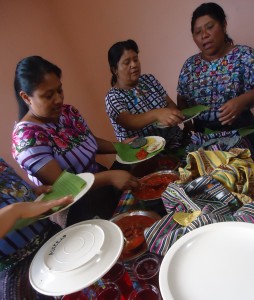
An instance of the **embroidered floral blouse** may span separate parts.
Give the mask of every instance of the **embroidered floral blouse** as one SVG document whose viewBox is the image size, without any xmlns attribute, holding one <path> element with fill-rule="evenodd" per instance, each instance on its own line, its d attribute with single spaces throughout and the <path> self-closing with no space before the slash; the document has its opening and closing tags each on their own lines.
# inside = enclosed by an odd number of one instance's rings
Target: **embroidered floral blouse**
<svg viewBox="0 0 254 300">
<path fill-rule="evenodd" d="M 12 138 L 12 153 L 14 158 L 19 164 L 28 174 L 30 179 L 37 185 L 41 184 L 34 175 L 39 170 L 51 160 L 57 160 L 62 169 L 75 174 L 86 172 L 96 173 L 98 171 L 99 167 L 95 159 L 98 147 L 97 143 L 86 122 L 77 109 L 70 105 L 63 105 L 62 113 L 57 124 L 53 123 L 40 124 L 31 122 L 21 122 L 15 125 Z"/>
</svg>

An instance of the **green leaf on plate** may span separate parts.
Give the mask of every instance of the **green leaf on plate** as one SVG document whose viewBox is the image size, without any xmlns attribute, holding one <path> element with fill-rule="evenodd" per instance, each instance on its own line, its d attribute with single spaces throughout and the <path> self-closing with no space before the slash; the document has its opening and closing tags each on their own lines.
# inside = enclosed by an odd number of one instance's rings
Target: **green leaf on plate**
<svg viewBox="0 0 254 300">
<path fill-rule="evenodd" d="M 136 156 L 137 152 L 138 152 L 142 149 L 140 148 L 134 149 L 129 145 L 131 144 L 125 144 L 118 142 L 114 143 L 113 143 L 118 155 L 123 161 L 128 162 L 135 162 L 139 161 Z M 160 148 L 160 149 L 154 152 L 150 153 L 149 153 L 147 157 L 151 157 L 154 156 L 160 152 L 165 148 L 163 147 Z"/>
<path fill-rule="evenodd" d="M 73 197 L 77 196 L 86 185 L 87 183 L 83 179 L 76 175 L 68 172 L 66 171 L 65 170 L 55 182 L 52 187 L 52 191 L 46 194 L 45 195 L 42 199 L 42 201 L 48 201 L 66 196 L 67 195 L 72 195 Z M 53 211 L 57 211 L 62 208 L 59 206 L 57 207 L 52 208 Z"/>
<path fill-rule="evenodd" d="M 243 128 L 237 129 L 241 137 L 244 137 L 252 133 L 254 133 L 254 128 L 250 128 L 246 127 L 247 128 Z"/>
</svg>

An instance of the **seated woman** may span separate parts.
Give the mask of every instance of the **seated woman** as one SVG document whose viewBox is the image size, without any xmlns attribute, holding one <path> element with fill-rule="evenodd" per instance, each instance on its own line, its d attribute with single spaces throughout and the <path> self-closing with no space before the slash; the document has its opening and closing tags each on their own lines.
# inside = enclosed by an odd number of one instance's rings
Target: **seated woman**
<svg viewBox="0 0 254 300">
<path fill-rule="evenodd" d="M 180 73 L 177 91 L 178 91 L 177 102 L 180 109 L 193 106 L 198 104 L 207 105 L 210 109 L 202 113 L 194 119 L 194 131 L 204 132 L 205 128 L 213 130 L 226 131 L 252 125 L 254 124 L 254 117 L 250 110 L 251 107 L 254 103 L 254 50 L 248 46 L 238 45 L 234 45 L 232 40 L 227 33 L 227 23 L 225 14 L 222 8 L 216 3 L 204 3 L 193 12 L 191 24 L 191 30 L 194 41 L 200 50 L 200 53 L 192 56 L 186 60 Z"/>
<path fill-rule="evenodd" d="M 138 55 L 139 51 L 136 41 L 130 40 L 115 43 L 108 51 L 108 60 L 112 76 L 111 83 L 112 87 L 108 92 L 105 99 L 106 105 L 106 110 L 114 129 L 116 137 L 120 141 L 130 137 L 141 136 L 158 135 L 164 137 L 168 143 L 172 147 L 181 140 L 182 133 L 180 129 L 177 125 L 181 123 L 184 118 L 182 114 L 177 108 L 174 102 L 170 99 L 165 90 L 155 77 L 150 74 L 145 74 L 141 75 L 141 67 Z M 171 127 L 161 129 L 157 128 L 155 124 L 157 122 Z"/>
<path fill-rule="evenodd" d="M 34 290 L 30 284 L 28 275 L 31 262 L 36 252 L 47 240 L 61 229 L 61 228 L 47 219 L 39 220 L 25 227 L 16 230 L 12 230 L 16 220 L 20 218 L 32 218 L 38 216 L 55 206 L 68 204 L 74 199 L 69 196 L 58 200 L 54 200 L 46 202 L 32 202 L 41 193 L 50 191 L 50 186 L 42 186 L 35 189 L 36 194 L 31 187 L 15 173 L 15 171 L 0 157 L 0 220 L 1 224 L 0 229 L 0 299 L 13 299 L 17 300 L 30 299 L 32 300 L 37 299 L 52 299 L 52 297 L 48 297 L 40 294 Z"/>
<path fill-rule="evenodd" d="M 15 77 L 15 90 L 20 110 L 21 121 L 15 125 L 13 133 L 13 146 L 12 150 L 13 156 L 22 168 L 29 174 L 29 178 L 37 185 L 44 184 L 53 184 L 63 170 L 73 173 L 91 172 L 95 174 L 95 182 L 93 186 L 93 191 L 89 191 L 82 200 L 74 204 L 71 208 L 68 216 L 67 225 L 97 216 L 107 219 L 111 217 L 118 203 L 120 190 L 137 186 L 137 179 L 126 171 L 116 170 L 105 171 L 95 160 L 96 153 L 117 153 L 112 143 L 94 136 L 87 124 L 76 108 L 70 105 L 63 104 L 63 92 L 61 80 L 61 71 L 57 66 L 38 56 L 31 56 L 20 61 L 17 66 Z"/>
</svg>

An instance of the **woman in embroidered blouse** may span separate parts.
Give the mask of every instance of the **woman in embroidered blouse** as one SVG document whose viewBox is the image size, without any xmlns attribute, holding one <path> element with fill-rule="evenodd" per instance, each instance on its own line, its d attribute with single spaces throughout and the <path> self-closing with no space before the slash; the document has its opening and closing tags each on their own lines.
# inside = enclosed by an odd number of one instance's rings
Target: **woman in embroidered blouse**
<svg viewBox="0 0 254 300">
<path fill-rule="evenodd" d="M 228 35 L 226 31 L 227 27 L 226 17 L 222 8 L 215 3 L 204 3 L 193 12 L 191 24 L 191 29 L 194 41 L 201 52 L 188 58 L 184 64 L 180 73 L 178 85 L 178 107 L 182 109 L 188 107 L 199 104 L 207 105 L 211 108 L 194 119 L 194 130 L 203 132 L 205 127 L 214 130 L 231 130 L 254 124 L 254 118 L 250 110 L 251 107 L 254 103 L 254 50 L 248 46 L 238 45 L 234 45 L 232 40 Z"/>
<path fill-rule="evenodd" d="M 87 124 L 76 108 L 70 105 L 63 104 L 63 92 L 61 80 L 61 70 L 55 65 L 38 56 L 31 56 L 20 61 L 17 66 L 15 77 L 15 92 L 19 104 L 21 121 L 15 127 L 13 133 L 13 145 L 12 150 L 13 156 L 22 168 L 26 170 L 30 179 L 37 185 L 42 184 L 52 184 L 64 170 L 74 173 L 91 172 L 95 174 L 94 190 L 85 195 L 85 210 L 77 206 L 82 205 L 81 200 L 74 204 L 70 210 L 73 214 L 74 219 L 71 223 L 91 218 L 97 215 L 103 218 L 110 218 L 118 202 L 119 190 L 137 186 L 137 180 L 129 172 L 118 170 L 112 170 L 106 171 L 96 162 L 95 157 L 97 153 L 117 153 L 112 143 L 94 136 Z"/>
<path fill-rule="evenodd" d="M 106 110 L 114 129 L 117 139 L 121 141 L 129 137 L 139 136 L 160 135 L 169 140 L 181 134 L 180 128 L 175 126 L 182 122 L 183 116 L 157 79 L 153 75 L 149 74 L 141 75 L 141 67 L 138 55 L 139 51 L 136 41 L 130 40 L 115 43 L 108 51 L 108 59 L 110 68 L 112 75 L 111 83 L 112 87 L 108 92 L 105 99 L 106 105 Z M 153 124 L 157 122 L 173 127 L 173 130 L 168 128 L 163 130 L 158 128 Z"/>
<path fill-rule="evenodd" d="M 35 217 L 49 210 L 54 206 L 63 205 L 67 205 L 74 199 L 69 196 L 56 200 L 45 202 L 33 202 L 40 193 L 49 192 L 51 188 L 48 186 L 41 186 L 33 189 L 20 177 L 16 173 L 1 157 L 0 160 L 0 249 L 0 299 L 11 299 L 20 300 L 27 299 L 35 300 L 52 299 L 52 297 L 48 297 L 37 292 L 31 287 L 28 274 L 31 262 L 35 254 L 46 241 L 52 236 L 58 232 L 61 228 L 47 219 L 39 220 L 25 227 L 16 230 L 12 228 L 16 220 L 23 218 L 30 218 Z"/>
</svg>

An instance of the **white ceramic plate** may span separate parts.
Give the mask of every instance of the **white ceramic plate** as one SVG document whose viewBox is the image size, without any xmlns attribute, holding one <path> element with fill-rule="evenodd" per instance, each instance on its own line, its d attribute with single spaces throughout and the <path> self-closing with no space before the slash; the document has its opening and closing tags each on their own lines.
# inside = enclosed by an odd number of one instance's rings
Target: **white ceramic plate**
<svg viewBox="0 0 254 300">
<path fill-rule="evenodd" d="M 151 153 L 149 153 L 149 157 L 144 158 L 146 159 L 138 160 L 138 159 L 134 161 L 126 161 L 122 160 L 118 154 L 116 155 L 116 159 L 119 163 L 126 164 L 133 164 L 141 162 L 149 159 L 158 154 L 157 152 Z M 161 143 L 162 141 L 162 146 L 158 149 L 156 150 L 164 149 L 166 142 L 164 138 L 159 136 L 149 136 L 150 138 L 154 138 L 156 142 Z M 142 147 L 139 149 L 144 148 L 146 147 Z M 133 150 L 138 150 L 136 149 L 135 149 Z"/>
<path fill-rule="evenodd" d="M 162 262 L 159 277 L 160 288 L 163 299 L 186 300 L 230 300 L 253 299 L 254 291 L 253 279 L 254 277 L 254 262 L 253 258 L 254 248 L 254 224 L 241 222 L 224 222 L 207 225 L 194 230 L 182 237 L 169 249 Z"/>
<path fill-rule="evenodd" d="M 30 266 L 29 277 L 31 285 L 40 293 L 51 296 L 59 296 L 68 294 L 79 291 L 95 282 L 111 269 L 119 257 L 122 251 L 124 242 L 123 235 L 119 227 L 112 222 L 100 219 L 95 219 L 78 223 L 61 231 L 46 242 L 40 249 L 35 256 Z"/>
<path fill-rule="evenodd" d="M 86 185 L 85 186 L 80 192 L 73 200 L 69 205 L 65 206 L 59 210 L 55 212 L 49 214 L 40 218 L 41 219 L 47 218 L 68 208 L 81 198 L 82 196 L 86 194 L 93 184 L 94 180 L 94 174 L 90 173 L 81 173 L 76 175 L 86 181 Z M 43 194 L 39 196 L 35 201 L 39 201 L 46 195 L 44 194 Z"/>
</svg>

